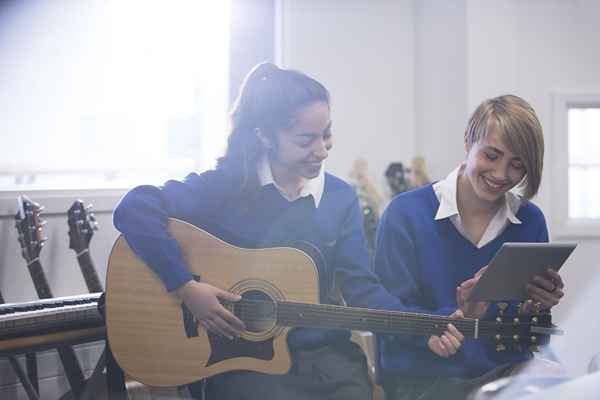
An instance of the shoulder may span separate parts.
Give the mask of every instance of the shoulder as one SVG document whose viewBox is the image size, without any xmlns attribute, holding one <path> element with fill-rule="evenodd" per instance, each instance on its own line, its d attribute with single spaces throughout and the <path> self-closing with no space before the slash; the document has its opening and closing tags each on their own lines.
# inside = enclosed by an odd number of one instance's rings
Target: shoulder
<svg viewBox="0 0 600 400">
<path fill-rule="evenodd" d="M 391 212 L 402 215 L 412 215 L 425 213 L 428 214 L 435 213 L 439 205 L 437 198 L 431 184 L 402 193 L 395 196 L 387 207 L 386 212 Z"/>
<path fill-rule="evenodd" d="M 405 232 L 413 235 L 417 235 L 419 231 L 424 229 L 434 222 L 439 203 L 431 185 L 426 186 L 401 193 L 394 197 L 385 210 L 380 221 L 380 232 L 388 230 L 398 233 Z"/>
<path fill-rule="evenodd" d="M 545 217 L 541 209 L 537 205 L 530 201 L 526 200 L 525 199 L 518 212 L 517 217 L 523 222 L 541 222 L 545 224 Z"/>
<path fill-rule="evenodd" d="M 336 201 L 343 201 L 352 202 L 357 201 L 358 198 L 355 189 L 349 184 L 343 180 L 338 177 L 326 172 L 324 176 L 324 196 L 330 198 L 335 198 Z"/>
<path fill-rule="evenodd" d="M 165 186 L 171 183 L 182 183 L 191 187 L 192 188 L 200 188 L 204 190 L 211 189 L 216 189 L 220 187 L 226 187 L 234 182 L 234 177 L 222 169 L 212 169 L 200 173 L 194 172 L 187 175 L 183 180 L 179 181 L 174 180 L 166 182 Z"/>
</svg>

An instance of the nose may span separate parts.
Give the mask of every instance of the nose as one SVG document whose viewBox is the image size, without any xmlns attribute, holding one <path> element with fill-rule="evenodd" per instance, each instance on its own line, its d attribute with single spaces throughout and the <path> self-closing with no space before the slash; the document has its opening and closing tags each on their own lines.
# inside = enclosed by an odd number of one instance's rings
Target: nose
<svg viewBox="0 0 600 400">
<path fill-rule="evenodd" d="M 500 182 L 505 182 L 509 180 L 509 170 L 510 166 L 509 163 L 504 163 L 502 164 L 497 166 L 494 170 L 492 174 L 492 177 L 496 180 Z"/>
<path fill-rule="evenodd" d="M 328 145 L 328 141 L 324 140 L 319 140 L 314 151 L 314 157 L 320 161 L 321 161 L 325 160 L 328 156 L 328 151 L 331 146 Z"/>
</svg>

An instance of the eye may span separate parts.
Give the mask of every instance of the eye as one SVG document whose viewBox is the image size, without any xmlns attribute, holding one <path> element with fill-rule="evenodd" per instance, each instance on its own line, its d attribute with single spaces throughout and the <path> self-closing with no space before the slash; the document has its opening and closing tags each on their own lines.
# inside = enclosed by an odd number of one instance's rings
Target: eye
<svg viewBox="0 0 600 400">
<path fill-rule="evenodd" d="M 490 152 L 484 152 L 485 156 L 488 160 L 493 161 L 497 159 L 498 157 L 498 155 L 494 153 Z"/>
<path fill-rule="evenodd" d="M 299 136 L 293 141 L 300 147 L 305 148 L 309 147 L 312 143 L 314 138 L 312 136 L 306 135 L 302 135 L 304 136 Z"/>
<path fill-rule="evenodd" d="M 511 167 L 515 169 L 521 171 L 525 169 L 524 164 L 520 161 L 516 160 L 512 162 L 511 163 Z"/>
</svg>

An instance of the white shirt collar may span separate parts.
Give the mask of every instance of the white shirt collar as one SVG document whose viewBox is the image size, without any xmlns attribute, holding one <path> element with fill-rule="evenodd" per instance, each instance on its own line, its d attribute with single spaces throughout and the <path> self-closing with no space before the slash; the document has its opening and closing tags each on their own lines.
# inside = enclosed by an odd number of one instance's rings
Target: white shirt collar
<svg viewBox="0 0 600 400">
<path fill-rule="evenodd" d="M 306 197 L 312 194 L 316 209 L 319 205 L 324 191 L 324 167 L 322 167 L 318 176 L 312 179 L 306 179 L 300 193 L 300 197 Z M 288 200 L 290 200 L 285 192 L 274 180 L 270 164 L 268 158 L 266 157 L 261 158 L 257 164 L 257 172 L 260 186 L 265 186 L 272 183 L 279 191 L 282 196 Z"/>
<path fill-rule="evenodd" d="M 455 169 L 444 179 L 434 184 L 433 188 L 440 203 L 435 219 L 436 220 L 447 218 L 451 216 L 459 214 L 457 199 L 457 186 L 459 173 L 465 165 L 461 165 Z M 498 211 L 497 215 L 503 220 L 507 220 L 514 224 L 521 224 L 521 221 L 515 216 L 521 205 L 521 199 L 516 193 L 511 190 L 505 194 L 505 201 L 503 205 Z"/>
</svg>

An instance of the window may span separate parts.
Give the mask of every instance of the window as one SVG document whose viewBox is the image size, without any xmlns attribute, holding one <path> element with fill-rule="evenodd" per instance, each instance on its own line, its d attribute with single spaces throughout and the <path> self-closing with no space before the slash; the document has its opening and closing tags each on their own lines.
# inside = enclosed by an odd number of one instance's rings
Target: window
<svg viewBox="0 0 600 400">
<path fill-rule="evenodd" d="M 573 106 L 568 109 L 569 170 L 569 218 L 578 219 L 600 219 L 600 103 L 596 106 Z"/>
<path fill-rule="evenodd" d="M 223 151 L 226 140 L 226 113 L 228 105 L 230 4 L 227 0 L 206 2 L 194 0 L 166 2 L 92 0 L 52 2 L 12 2 L 0 9 L 0 72 L 2 82 L 0 97 L 0 119 L 2 126 L 0 140 L 3 156 L 0 162 L 0 191 L 11 191 L 127 188 L 140 183 L 162 183 L 165 179 L 183 175 L 189 171 L 209 168 Z"/>
<path fill-rule="evenodd" d="M 554 191 L 555 213 L 559 223 L 558 233 L 568 235 L 600 235 L 600 94 L 596 95 L 557 95 L 555 99 L 554 166 L 555 179 L 553 179 Z"/>
</svg>

